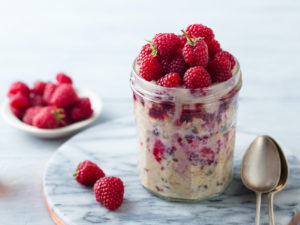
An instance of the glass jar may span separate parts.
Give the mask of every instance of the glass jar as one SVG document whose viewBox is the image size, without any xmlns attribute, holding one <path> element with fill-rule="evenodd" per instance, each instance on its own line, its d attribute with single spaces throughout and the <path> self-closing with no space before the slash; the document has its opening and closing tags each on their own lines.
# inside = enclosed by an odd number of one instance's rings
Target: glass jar
<svg viewBox="0 0 300 225">
<path fill-rule="evenodd" d="M 139 76 L 136 63 L 134 63 L 130 79 L 134 100 L 134 108 L 139 144 L 139 168 L 142 185 L 152 193 L 167 200 L 180 201 L 198 201 L 218 194 L 224 191 L 232 179 L 233 161 L 233 154 L 235 142 L 237 106 L 238 94 L 242 84 L 240 66 L 236 59 L 236 67 L 232 70 L 233 76 L 225 82 L 214 84 L 210 87 L 198 89 L 168 88 L 159 86 L 152 82 L 148 82 Z"/>
</svg>

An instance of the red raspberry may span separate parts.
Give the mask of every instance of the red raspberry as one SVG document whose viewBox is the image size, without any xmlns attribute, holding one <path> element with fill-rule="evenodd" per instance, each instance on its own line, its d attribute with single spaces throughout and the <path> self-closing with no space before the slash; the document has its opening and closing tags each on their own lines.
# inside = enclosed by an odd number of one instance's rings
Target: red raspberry
<svg viewBox="0 0 300 225">
<path fill-rule="evenodd" d="M 167 113 L 167 111 L 163 108 L 162 104 L 157 103 L 153 103 L 151 108 L 149 110 L 149 116 L 153 118 L 153 119 L 162 120 L 164 119 Z"/>
<path fill-rule="evenodd" d="M 157 84 L 164 87 L 179 87 L 181 84 L 181 78 L 179 74 L 177 73 L 169 73 L 165 75 L 157 81 Z"/>
<path fill-rule="evenodd" d="M 183 35 L 178 35 L 178 37 L 180 41 L 180 43 L 179 48 L 182 49 L 186 43 L 187 41 L 186 37 Z"/>
<path fill-rule="evenodd" d="M 183 49 L 183 55 L 185 62 L 191 66 L 201 66 L 206 67 L 208 63 L 209 59 L 208 49 L 207 45 L 205 41 L 201 39 L 192 39 L 183 31 L 182 31 L 186 36 L 188 40 Z"/>
<path fill-rule="evenodd" d="M 18 93 L 24 96 L 28 97 L 30 92 L 30 90 L 28 86 L 24 83 L 20 81 L 19 81 L 12 83 L 7 94 L 8 97 L 11 97 L 17 94 Z"/>
<path fill-rule="evenodd" d="M 43 96 L 44 101 L 48 104 L 50 104 L 51 98 L 53 94 L 58 86 L 57 84 L 51 83 L 47 83 L 44 91 Z"/>
<path fill-rule="evenodd" d="M 101 178 L 97 181 L 96 182 L 94 186 L 94 191 L 96 199 L 96 200 L 109 210 L 114 210 L 120 207 L 123 201 L 124 191 L 124 185 L 121 179 L 116 177 L 103 177 L 105 178 Z"/>
<path fill-rule="evenodd" d="M 172 72 L 177 73 L 181 75 L 183 75 L 186 70 L 188 67 L 188 66 L 185 61 L 182 55 L 183 54 L 177 53 L 175 55 L 170 61 L 167 67 L 167 73 Z"/>
<path fill-rule="evenodd" d="M 221 51 L 219 52 L 214 56 L 217 57 L 224 57 L 228 58 L 231 64 L 231 69 L 233 69 L 236 63 L 234 58 L 229 52 L 225 51 Z"/>
<path fill-rule="evenodd" d="M 26 109 L 31 106 L 31 104 L 29 98 L 23 95 L 20 92 L 16 94 L 10 98 L 10 106 L 14 108 L 21 109 Z"/>
<path fill-rule="evenodd" d="M 227 80 L 231 78 L 232 76 L 231 69 L 231 65 L 230 61 L 227 57 L 223 57 L 219 56 L 218 58 L 217 54 L 212 61 L 209 64 L 207 68 L 207 69 L 211 76 L 213 82 L 222 82 Z"/>
<path fill-rule="evenodd" d="M 64 83 L 68 84 L 72 84 L 72 79 L 70 77 L 63 73 L 59 73 L 56 75 L 56 79 L 59 84 L 63 84 Z"/>
<path fill-rule="evenodd" d="M 10 109 L 13 114 L 20 119 L 23 117 L 24 113 L 24 109 L 20 109 L 16 108 L 10 106 Z"/>
<path fill-rule="evenodd" d="M 38 94 L 32 94 L 34 95 L 30 96 L 30 101 L 32 106 L 39 106 L 37 105 L 41 106 L 45 105 L 45 102 L 42 95 Z"/>
<path fill-rule="evenodd" d="M 79 183 L 86 186 L 93 186 L 96 182 L 99 179 L 105 177 L 105 175 L 103 171 L 94 163 L 88 160 L 87 160 L 80 163 L 79 164 L 74 174 L 73 175 L 74 179 Z"/>
<path fill-rule="evenodd" d="M 161 162 L 162 159 L 165 159 L 164 153 L 165 151 L 165 147 L 161 140 L 157 139 L 157 141 L 156 139 L 153 147 L 153 154 L 157 162 Z"/>
<path fill-rule="evenodd" d="M 62 120 L 65 122 L 61 124 L 61 127 L 69 125 L 75 122 L 73 121 L 69 112 L 68 110 L 65 114 L 65 118 Z"/>
<path fill-rule="evenodd" d="M 39 113 L 37 113 L 33 119 L 32 123 L 34 127 L 45 129 L 52 129 L 60 127 L 63 124 L 65 124 L 64 117 L 65 119 L 65 114 L 63 109 L 58 108 L 54 106 L 46 106 L 41 109 Z"/>
<path fill-rule="evenodd" d="M 191 38 L 204 38 L 205 41 L 208 45 L 214 38 L 214 34 L 211 28 L 208 27 L 201 24 L 192 24 L 187 27 L 186 32 Z"/>
<path fill-rule="evenodd" d="M 221 51 L 222 51 L 221 47 L 218 41 L 214 39 L 214 40 L 211 41 L 208 45 L 209 56 L 212 58 L 213 58 L 215 54 Z"/>
<path fill-rule="evenodd" d="M 194 89 L 197 88 L 202 88 L 207 87 L 211 85 L 211 79 L 209 74 L 204 68 L 200 66 L 195 66 L 197 67 L 193 67 L 187 70 L 184 75 L 183 80 L 186 88 Z"/>
<path fill-rule="evenodd" d="M 149 42 L 148 44 L 145 44 L 142 48 L 138 56 L 137 60 L 137 64 L 140 65 L 141 65 L 142 61 L 144 57 L 151 54 L 152 52 L 151 46 Z"/>
<path fill-rule="evenodd" d="M 31 125 L 32 125 L 33 119 L 41 110 L 44 107 L 40 106 L 35 106 L 31 107 L 26 110 L 24 115 L 22 119 L 24 123 Z"/>
<path fill-rule="evenodd" d="M 164 59 L 160 61 L 160 65 L 161 64 L 163 69 L 163 73 L 166 73 L 164 74 L 169 73 L 169 61 L 171 60 L 167 59 Z"/>
<path fill-rule="evenodd" d="M 205 147 L 201 149 L 199 153 L 200 157 L 200 161 L 202 164 L 206 164 L 210 165 L 214 162 L 215 158 L 215 152 L 210 149 L 211 148 Z"/>
<path fill-rule="evenodd" d="M 74 121 L 78 121 L 86 119 L 91 117 L 93 113 L 93 108 L 92 110 L 91 104 L 89 98 L 80 98 L 74 105 L 71 110 L 70 113 L 71 117 Z"/>
<path fill-rule="evenodd" d="M 146 56 L 145 56 L 139 69 L 139 73 L 141 77 L 148 81 L 155 80 L 159 79 L 163 74 L 163 70 L 162 66 L 158 60 L 156 56 L 150 55 Z"/>
<path fill-rule="evenodd" d="M 180 40 L 178 36 L 172 33 L 157 33 L 152 40 L 153 45 L 156 47 L 158 53 L 158 57 L 162 60 L 163 59 L 172 57 L 176 51 L 179 47 L 180 43 Z"/>
<path fill-rule="evenodd" d="M 55 106 L 61 108 L 67 108 L 73 105 L 78 99 L 78 97 L 76 93 L 71 84 L 62 84 L 58 86 L 52 96 L 51 99 L 50 103 Z"/>
<path fill-rule="evenodd" d="M 34 83 L 34 86 L 32 90 L 31 90 L 34 94 L 38 94 L 43 95 L 45 88 L 47 84 L 47 83 L 40 81 L 38 81 Z"/>
</svg>

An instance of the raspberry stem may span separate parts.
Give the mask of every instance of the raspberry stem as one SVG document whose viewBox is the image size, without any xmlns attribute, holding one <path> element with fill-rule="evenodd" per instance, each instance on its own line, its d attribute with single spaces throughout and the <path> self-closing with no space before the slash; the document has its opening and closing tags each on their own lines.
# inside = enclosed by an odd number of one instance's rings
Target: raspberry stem
<svg viewBox="0 0 300 225">
<path fill-rule="evenodd" d="M 183 29 L 181 30 L 183 34 L 187 39 L 189 44 L 193 46 L 194 46 L 195 43 Z"/>
<path fill-rule="evenodd" d="M 76 179 L 79 169 L 80 165 L 78 165 L 78 167 L 76 169 L 75 173 L 73 174 L 73 178 Z"/>
<path fill-rule="evenodd" d="M 157 56 L 157 51 L 156 47 L 151 41 L 147 40 L 146 40 L 150 45 L 150 47 L 149 48 L 153 51 L 149 54 L 152 55 L 155 57 Z"/>
<path fill-rule="evenodd" d="M 63 115 L 64 111 L 64 110 L 60 108 L 57 109 L 52 111 L 52 113 L 57 121 L 62 124 L 65 124 L 65 121 L 63 120 L 65 117 L 64 113 Z"/>
</svg>

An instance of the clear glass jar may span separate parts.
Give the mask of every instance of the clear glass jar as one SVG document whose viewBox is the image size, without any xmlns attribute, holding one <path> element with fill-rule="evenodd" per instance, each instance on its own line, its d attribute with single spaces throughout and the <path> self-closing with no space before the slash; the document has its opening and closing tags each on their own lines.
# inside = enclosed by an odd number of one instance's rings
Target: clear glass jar
<svg viewBox="0 0 300 225">
<path fill-rule="evenodd" d="M 151 192 L 164 199 L 176 201 L 198 201 L 218 194 L 224 191 L 232 179 L 233 155 L 235 140 L 237 107 L 238 93 L 242 84 L 240 66 L 236 59 L 236 67 L 232 70 L 233 76 L 229 80 L 201 89 L 167 88 L 145 80 L 138 75 L 136 63 L 134 63 L 130 79 L 134 100 L 134 108 L 139 144 L 139 168 L 142 185 Z"/>
</svg>

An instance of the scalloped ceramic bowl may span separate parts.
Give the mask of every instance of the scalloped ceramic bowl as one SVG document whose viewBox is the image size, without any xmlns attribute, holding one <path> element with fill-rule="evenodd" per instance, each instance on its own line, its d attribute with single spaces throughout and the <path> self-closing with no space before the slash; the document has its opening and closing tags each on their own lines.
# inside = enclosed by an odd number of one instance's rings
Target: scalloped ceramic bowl
<svg viewBox="0 0 300 225">
<path fill-rule="evenodd" d="M 90 91 L 82 89 L 76 89 L 78 96 L 83 97 L 89 97 L 94 112 L 92 117 L 82 121 L 76 122 L 70 125 L 61 128 L 53 129 L 42 129 L 31 126 L 24 123 L 20 120 L 11 112 L 9 104 L 9 99 L 7 98 L 2 102 L 1 107 L 1 112 L 4 119 L 11 125 L 16 128 L 29 134 L 43 138 L 58 138 L 70 135 L 82 129 L 90 124 L 98 118 L 102 110 L 102 102 L 100 98 L 94 93 Z"/>
</svg>

